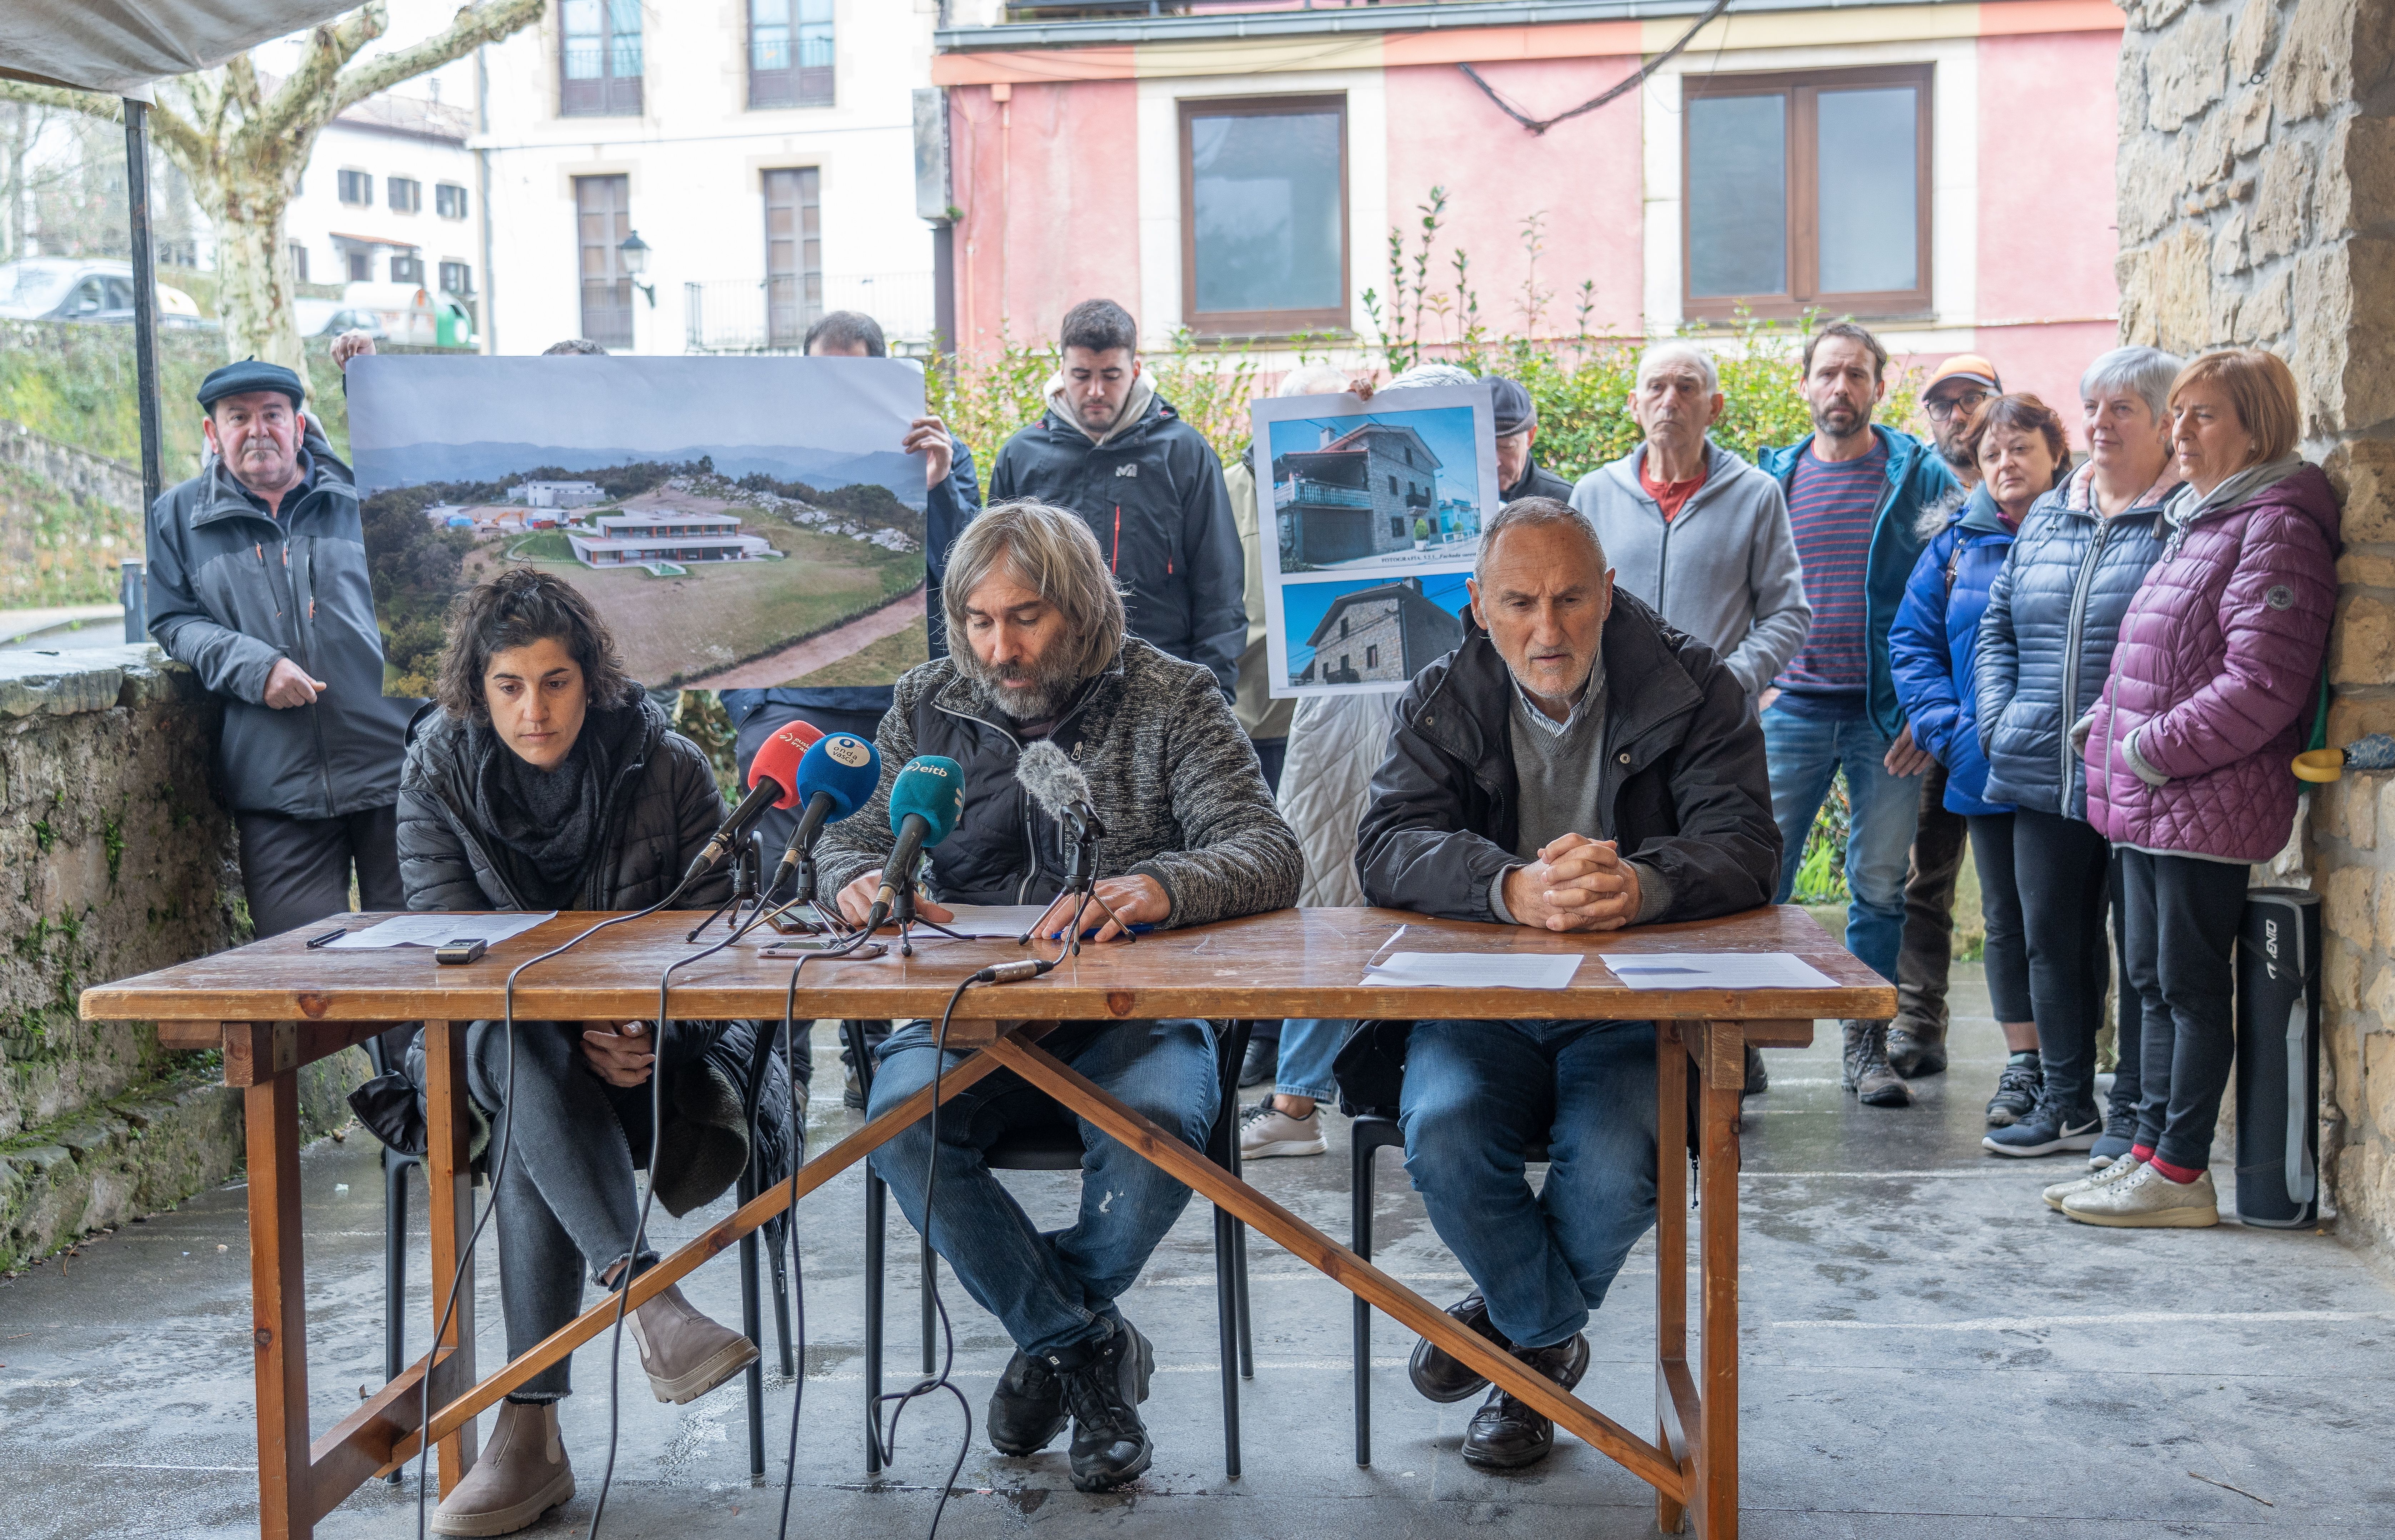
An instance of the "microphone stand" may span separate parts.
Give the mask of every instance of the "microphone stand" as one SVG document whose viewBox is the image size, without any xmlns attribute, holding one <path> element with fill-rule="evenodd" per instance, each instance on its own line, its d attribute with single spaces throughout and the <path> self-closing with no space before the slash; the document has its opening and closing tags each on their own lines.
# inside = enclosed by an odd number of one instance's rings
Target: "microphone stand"
<svg viewBox="0 0 2395 1540">
<path fill-rule="evenodd" d="M 733 853 L 732 896 L 713 909 L 686 937 L 686 942 L 695 944 L 718 918 L 723 918 L 728 927 L 737 932 L 742 911 L 751 899 L 757 899 L 761 912 L 763 902 L 758 896 L 757 883 L 761 859 L 761 835 L 752 835 L 748 843 L 734 847 Z"/>
<path fill-rule="evenodd" d="M 918 927 L 922 927 L 952 939 L 966 940 L 970 938 L 938 923 L 922 918 L 917 909 L 915 873 L 908 873 L 893 897 L 889 921 L 897 926 L 902 957 L 913 957 L 912 931 Z"/>
<path fill-rule="evenodd" d="M 1085 810 L 1074 818 L 1073 858 L 1065 884 L 1058 898 L 1078 896 L 1067 927 L 1065 955 L 1078 956 L 1081 947 L 1081 915 L 1088 905 L 1094 904 L 1118 928 L 1125 941 L 1137 940 L 1130 928 L 1096 891 L 1096 847 L 1105 831 L 1094 813 Z M 1018 946 L 1029 945 L 1033 934 L 1028 929 L 1018 937 Z"/>
</svg>

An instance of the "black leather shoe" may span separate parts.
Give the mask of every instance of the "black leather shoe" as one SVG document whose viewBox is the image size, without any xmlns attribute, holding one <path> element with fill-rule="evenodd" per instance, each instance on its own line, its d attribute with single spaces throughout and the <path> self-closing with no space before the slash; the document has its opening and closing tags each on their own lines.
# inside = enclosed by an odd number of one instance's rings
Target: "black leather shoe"
<svg viewBox="0 0 2395 1540">
<path fill-rule="evenodd" d="M 1048 1446 L 1065 1428 L 1068 1419 L 1062 1379 L 1046 1362 L 1017 1350 L 1010 1361 L 988 1401 L 986 1420 L 990 1443 L 1001 1454 L 1019 1457 L 1034 1454 Z"/>
<path fill-rule="evenodd" d="M 1768 1090 L 1769 1084 L 1767 1070 L 1759 1047 L 1748 1042 L 1744 1047 L 1743 1064 L 1744 1077 L 1741 1092 L 1742 1096 L 1763 1094 Z"/>
<path fill-rule="evenodd" d="M 1137 1411 L 1152 1370 L 1152 1348 L 1128 1322 L 1119 1322 L 1107 1337 L 1071 1355 L 1056 1355 L 1051 1363 L 1060 1374 L 1073 1425 L 1069 1456 L 1072 1485 L 1083 1492 L 1109 1491 L 1133 1480 L 1150 1467 L 1154 1444 Z"/>
<path fill-rule="evenodd" d="M 1463 1400 L 1489 1386 L 1489 1380 L 1426 1339 L 1419 1339 L 1409 1362 L 1409 1378 L 1416 1389 L 1429 1401 L 1444 1404 Z M 1484 1299 L 1476 1291 L 1445 1311 L 1453 1319 L 1502 1349 L 1511 1349 L 1511 1343 L 1492 1325 Z"/>
<path fill-rule="evenodd" d="M 1461 1449 L 1466 1463 L 1485 1469 L 1517 1469 L 1545 1459 L 1555 1446 L 1552 1420 L 1499 1388 L 1472 1418 Z M 1514 1349 L 1515 1356 L 1568 1390 L 1575 1387 L 1586 1371 L 1591 1353 L 1585 1337 L 1576 1334 L 1565 1343 L 1540 1349 Z"/>
</svg>

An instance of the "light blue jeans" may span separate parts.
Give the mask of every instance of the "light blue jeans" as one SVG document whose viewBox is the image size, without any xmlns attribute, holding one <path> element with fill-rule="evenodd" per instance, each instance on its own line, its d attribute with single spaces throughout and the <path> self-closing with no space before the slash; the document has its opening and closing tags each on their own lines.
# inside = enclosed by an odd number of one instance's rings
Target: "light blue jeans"
<svg viewBox="0 0 2395 1540">
<path fill-rule="evenodd" d="M 1189 1188 L 1091 1123 L 1078 1123 L 1085 1149 L 1081 1197 L 1075 1224 L 1041 1233 L 990 1169 L 983 1153 L 1010 1129 L 1064 1122 L 1071 1115 L 1010 1070 L 999 1069 L 956 1095 L 941 1109 L 936 1221 L 926 1230 L 924 1198 L 932 1141 L 928 1120 L 916 1122 L 871 1155 L 871 1163 L 906 1216 L 949 1263 L 971 1295 L 999 1320 L 1017 1347 L 1035 1357 L 1105 1335 L 1098 1318 L 1119 1319 L 1115 1301 L 1133 1281 L 1191 1198 Z M 1204 1020 L 1169 1020 L 1063 1026 L 1041 1040 L 1048 1052 L 1166 1132 L 1200 1149 L 1215 1119 L 1221 1092 L 1212 1029 Z M 933 1080 L 932 1024 L 918 1021 L 891 1035 L 881 1050 L 867 1112 L 877 1118 Z M 952 1048 L 946 1057 L 951 1069 L 968 1055 Z"/>
<path fill-rule="evenodd" d="M 1407 1169 L 1437 1232 L 1475 1283 L 1498 1330 L 1519 1348 L 1551 1347 L 1579 1333 L 1601 1303 L 1631 1248 L 1655 1220 L 1657 1175 L 1656 1038 L 1652 1022 L 1441 1020 L 1417 1023 L 1409 1037 L 1400 1110 Z M 1526 1176 L 1526 1154 L 1543 1141 L 1551 1162 L 1543 1188 L 1534 1196 Z"/>
<path fill-rule="evenodd" d="M 1890 776 L 1883 763 L 1891 742 L 1866 716 L 1842 722 L 1798 716 L 1777 702 L 1761 713 L 1773 800 L 1773 814 L 1786 847 L 1776 903 L 1790 902 L 1807 836 L 1837 773 L 1845 771 L 1852 817 L 1844 870 L 1850 894 L 1846 945 L 1857 957 L 1894 983 L 1904 926 L 1904 889 L 1921 797 L 1920 778 Z"/>
<path fill-rule="evenodd" d="M 1320 1103 L 1337 1104 L 1337 1088 L 1331 1068 L 1351 1022 L 1344 1019 L 1292 1018 L 1283 1021 L 1277 1052 L 1275 1094 L 1306 1097 Z"/>
</svg>

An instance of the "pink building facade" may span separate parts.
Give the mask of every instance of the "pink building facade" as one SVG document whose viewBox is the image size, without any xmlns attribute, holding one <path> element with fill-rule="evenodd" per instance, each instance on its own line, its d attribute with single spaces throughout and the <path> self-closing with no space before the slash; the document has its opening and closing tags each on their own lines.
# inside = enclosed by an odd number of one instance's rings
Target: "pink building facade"
<svg viewBox="0 0 2395 1540">
<path fill-rule="evenodd" d="M 2123 23 L 2111 0 L 1996 0 L 1740 9 L 1702 23 L 1710 0 L 1459 0 L 1409 6 L 1197 4 L 1158 18 L 1092 5 L 1079 17 L 943 30 L 933 79 L 947 88 L 957 334 L 966 352 L 1052 335 L 1070 303 L 1102 294 L 1131 308 L 1150 348 L 1184 328 L 1293 358 L 1289 338 L 1343 332 L 1373 340 L 1367 292 L 1386 303 L 1392 227 L 1411 243 L 1434 187 L 1449 200 L 1431 270 L 1434 288 L 1453 289 L 1452 253 L 1462 248 L 1487 325 L 1522 331 L 1530 291 L 1544 295 L 1536 330 L 1570 334 L 1587 280 L 1592 331 L 1651 338 L 1733 314 L 1854 313 L 1917 367 L 1968 351 L 1993 358 L 2008 385 L 2072 406 L 2080 367 L 2116 338 L 2113 76 Z M 1619 86 L 1611 100 L 1535 132 L 1516 119 L 1551 120 Z M 1432 316 L 1427 335 L 1451 335 L 1453 319 Z"/>
</svg>

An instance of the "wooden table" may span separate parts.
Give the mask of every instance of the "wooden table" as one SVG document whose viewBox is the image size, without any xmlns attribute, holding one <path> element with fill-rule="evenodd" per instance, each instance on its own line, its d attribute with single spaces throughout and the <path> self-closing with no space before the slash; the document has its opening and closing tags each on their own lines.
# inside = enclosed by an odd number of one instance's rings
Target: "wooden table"
<svg viewBox="0 0 2395 1540">
<path fill-rule="evenodd" d="M 1292 909 L 1086 950 L 1041 979 L 969 991 L 950 1042 L 980 1050 L 942 1078 L 946 1095 L 1008 1068 L 1370 1303 L 1486 1375 L 1656 1488 L 1660 1526 L 1729 1540 L 1737 1533 L 1738 1123 L 1745 1044 L 1807 1045 L 1815 1018 L 1891 1016 L 1894 991 L 1797 909 L 1781 907 L 1711 922 L 1579 937 L 1370 909 Z M 1422 1016 L 1658 1019 L 1659 1084 L 1657 1440 L 1649 1443 L 1454 1322 L 1442 1310 L 1121 1105 L 1037 1045 L 1038 1028 L 1002 1034 L 986 1020 Z M 245 1089 L 262 1533 L 270 1540 L 304 1535 L 353 1489 L 410 1461 L 418 1448 L 419 1388 L 429 1374 L 440 1492 L 447 1494 L 473 1462 L 474 1416 L 613 1323 L 613 1296 L 488 1377 L 474 1371 L 471 1265 L 445 1330 L 428 1353 L 311 1444 L 309 1434 L 296 1070 L 399 1023 L 425 1023 L 433 1320 L 441 1320 L 471 1225 L 464 1062 L 467 1026 L 499 1015 L 506 973 L 599 918 L 573 913 L 494 948 L 480 964 L 440 968 L 427 949 L 305 950 L 302 931 L 85 992 L 86 1020 L 153 1019 L 167 1047 L 222 1047 L 226 1083 Z M 518 1019 L 639 1018 L 655 1014 L 661 967 L 693 954 L 686 913 L 627 923 L 525 975 L 515 992 Z M 984 964 L 1023 956 L 1012 943 L 931 940 L 908 957 L 808 964 L 800 980 L 799 1018 L 935 1016 L 960 977 Z M 638 1306 L 867 1154 L 930 1109 L 929 1088 L 854 1132 L 638 1277 L 629 1293 Z M 1585 960 L 1567 990 L 1423 990 L 1363 985 L 1365 965 L 1403 925 L 1402 949 L 1582 953 Z M 1795 952 L 1831 978 L 1835 988 L 1744 992 L 1631 990 L 1601 964 L 1608 955 L 1693 950 Z M 791 962 L 757 958 L 748 943 L 676 973 L 674 1016 L 780 1018 Z M 1700 1271 L 1696 1368 L 1688 1361 L 1687 1111 L 1689 1074 L 1697 1078 Z"/>
</svg>

